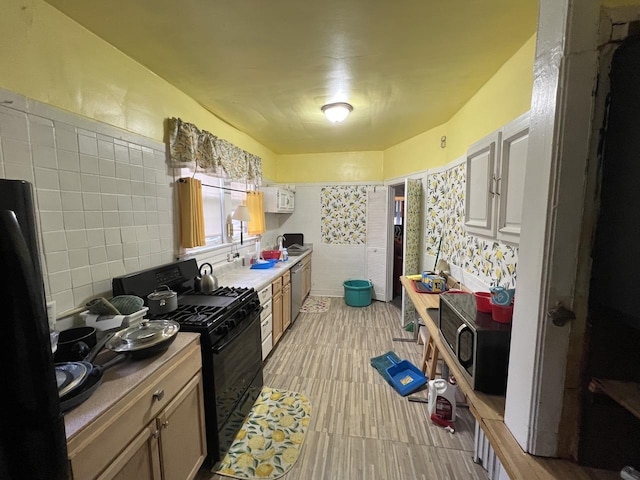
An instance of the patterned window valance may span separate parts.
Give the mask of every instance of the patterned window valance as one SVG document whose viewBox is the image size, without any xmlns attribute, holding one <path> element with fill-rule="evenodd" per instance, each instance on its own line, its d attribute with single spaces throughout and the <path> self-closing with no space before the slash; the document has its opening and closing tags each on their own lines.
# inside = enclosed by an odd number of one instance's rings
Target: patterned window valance
<svg viewBox="0 0 640 480">
<path fill-rule="evenodd" d="M 261 159 L 257 156 L 245 151 L 226 140 L 221 139 L 209 132 L 199 129 L 194 125 L 183 121 L 179 118 L 170 118 L 168 122 L 171 162 L 174 167 L 189 167 L 197 169 L 218 177 L 238 181 L 243 181 L 257 185 L 262 185 L 262 166 Z"/>
</svg>

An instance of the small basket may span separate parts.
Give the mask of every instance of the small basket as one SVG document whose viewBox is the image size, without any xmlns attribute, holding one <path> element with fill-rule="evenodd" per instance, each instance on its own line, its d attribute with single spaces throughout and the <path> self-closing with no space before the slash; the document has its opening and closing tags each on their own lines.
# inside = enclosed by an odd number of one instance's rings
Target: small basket
<svg viewBox="0 0 640 480">
<path fill-rule="evenodd" d="M 345 301 L 347 305 L 355 307 L 362 307 L 370 305 L 372 300 L 372 293 L 373 284 L 367 280 L 348 280 L 343 283 L 345 294 Z"/>
</svg>

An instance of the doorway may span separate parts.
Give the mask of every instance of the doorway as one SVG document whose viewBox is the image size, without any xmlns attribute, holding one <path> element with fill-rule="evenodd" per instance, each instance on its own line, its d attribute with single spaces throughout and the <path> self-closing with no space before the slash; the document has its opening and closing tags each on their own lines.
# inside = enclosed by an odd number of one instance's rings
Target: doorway
<svg viewBox="0 0 640 480">
<path fill-rule="evenodd" d="M 402 306 L 402 287 L 399 279 L 403 271 L 404 237 L 404 214 L 405 192 L 405 185 L 403 184 L 393 185 L 389 188 L 391 188 L 393 200 L 393 259 L 393 264 L 392 268 L 393 276 L 392 289 L 393 287 L 392 304 L 399 308 Z"/>
</svg>

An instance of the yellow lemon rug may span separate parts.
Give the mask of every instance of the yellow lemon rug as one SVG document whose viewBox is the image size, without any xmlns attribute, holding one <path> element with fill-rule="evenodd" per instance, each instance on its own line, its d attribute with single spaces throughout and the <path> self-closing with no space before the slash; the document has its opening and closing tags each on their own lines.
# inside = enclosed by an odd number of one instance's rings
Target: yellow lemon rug
<svg viewBox="0 0 640 480">
<path fill-rule="evenodd" d="M 261 478 L 276 479 L 287 473 L 297 460 L 305 438 L 305 433 L 310 421 L 311 407 L 310 401 L 305 395 L 288 391 L 263 387 L 261 392 L 227 454 L 216 468 L 215 473 L 241 479 L 250 479 Z"/>
</svg>

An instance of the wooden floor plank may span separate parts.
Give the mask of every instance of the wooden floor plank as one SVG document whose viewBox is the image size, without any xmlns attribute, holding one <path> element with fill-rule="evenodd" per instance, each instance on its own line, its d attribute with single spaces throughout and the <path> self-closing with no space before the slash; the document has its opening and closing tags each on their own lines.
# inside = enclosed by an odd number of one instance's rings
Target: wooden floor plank
<svg viewBox="0 0 640 480">
<path fill-rule="evenodd" d="M 365 479 L 486 480 L 486 472 L 472 461 L 474 421 L 468 409 L 461 409 L 455 423 L 456 433 L 452 435 L 428 420 L 427 404 L 411 402 L 397 393 L 370 364 L 371 358 L 391 351 L 419 366 L 423 347 L 414 341 L 398 342 L 392 338 L 414 339 L 414 334 L 400 328 L 400 311 L 395 305 L 375 301 L 369 306 L 360 308 L 348 307 L 342 298 L 331 298 L 329 311 L 322 313 L 303 313 L 285 334 L 265 364 L 264 371 L 265 385 L 305 393 L 312 401 L 311 419 L 301 457 L 284 479 Z M 220 480 L 226 477 L 200 472 L 198 480 Z M 426 397 L 426 389 L 416 395 Z"/>
</svg>

